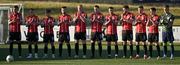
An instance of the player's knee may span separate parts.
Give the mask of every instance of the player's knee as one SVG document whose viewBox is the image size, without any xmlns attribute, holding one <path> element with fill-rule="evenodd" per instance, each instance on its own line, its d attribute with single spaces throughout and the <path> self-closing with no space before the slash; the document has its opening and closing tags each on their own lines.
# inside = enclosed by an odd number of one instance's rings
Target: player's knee
<svg viewBox="0 0 180 65">
<path fill-rule="evenodd" d="M 143 42 L 142 45 L 147 45 L 146 42 Z"/>
<path fill-rule="evenodd" d="M 156 41 L 155 46 L 159 46 L 159 43 L 157 42 Z"/>
<path fill-rule="evenodd" d="M 111 42 L 107 42 L 107 46 L 110 46 L 111 44 Z"/>
<path fill-rule="evenodd" d="M 64 42 L 60 41 L 59 44 L 62 44 Z"/>
<path fill-rule="evenodd" d="M 64 42 L 67 44 L 70 44 L 70 42 L 68 41 Z"/>
<path fill-rule="evenodd" d="M 123 41 L 123 45 L 127 45 L 127 41 Z"/>
<path fill-rule="evenodd" d="M 163 43 L 163 46 L 167 46 L 167 43 Z"/>
<path fill-rule="evenodd" d="M 173 43 L 169 43 L 170 47 L 171 46 L 175 45 Z"/>
<path fill-rule="evenodd" d="M 82 40 L 82 44 L 86 44 L 86 40 Z"/>
<path fill-rule="evenodd" d="M 139 42 L 136 42 L 136 45 L 139 45 Z"/>
<path fill-rule="evenodd" d="M 114 45 L 118 45 L 117 40 L 116 42 L 115 40 Z"/>
<path fill-rule="evenodd" d="M 95 43 L 95 41 L 91 40 L 91 43 Z"/>
<path fill-rule="evenodd" d="M 79 43 L 79 40 L 75 40 L 75 43 Z"/>
<path fill-rule="evenodd" d="M 101 44 L 101 41 L 98 41 L 98 44 Z"/>
<path fill-rule="evenodd" d="M 148 45 L 152 45 L 152 42 L 149 42 Z"/>
</svg>

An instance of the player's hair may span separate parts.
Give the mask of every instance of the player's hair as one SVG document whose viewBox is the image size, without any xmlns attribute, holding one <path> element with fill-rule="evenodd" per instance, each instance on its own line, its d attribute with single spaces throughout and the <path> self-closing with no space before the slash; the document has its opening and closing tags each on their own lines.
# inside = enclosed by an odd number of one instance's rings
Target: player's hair
<svg viewBox="0 0 180 65">
<path fill-rule="evenodd" d="M 128 9 L 129 9 L 129 6 L 128 5 L 124 5 L 123 8 Z"/>
<path fill-rule="evenodd" d="M 166 5 L 163 7 L 168 8 L 169 8 L 169 5 Z"/>
<path fill-rule="evenodd" d="M 100 8 L 98 7 L 100 6 L 96 5 L 93 7 Z"/>
<path fill-rule="evenodd" d="M 115 9 L 113 7 L 109 7 L 109 9 Z"/>
<path fill-rule="evenodd" d="M 16 5 L 13 7 L 16 9 L 20 8 Z"/>
<path fill-rule="evenodd" d="M 143 5 L 140 5 L 138 8 L 144 9 Z"/>
<path fill-rule="evenodd" d="M 51 10 L 50 9 L 46 9 L 46 13 L 51 13 Z"/>
<path fill-rule="evenodd" d="M 151 8 L 150 9 L 150 10 L 155 11 L 157 10 L 155 9 L 157 8 L 153 7 Z"/>
<path fill-rule="evenodd" d="M 64 9 L 68 7 L 65 6 L 60 7 Z"/>
</svg>

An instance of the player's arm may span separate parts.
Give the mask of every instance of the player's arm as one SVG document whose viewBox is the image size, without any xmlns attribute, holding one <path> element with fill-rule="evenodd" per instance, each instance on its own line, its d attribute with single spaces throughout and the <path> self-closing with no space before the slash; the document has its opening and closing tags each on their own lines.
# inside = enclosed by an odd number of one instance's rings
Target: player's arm
<svg viewBox="0 0 180 65">
<path fill-rule="evenodd" d="M 25 25 L 28 27 L 30 25 L 28 21 L 28 17 L 26 17 L 25 21 Z"/>
<path fill-rule="evenodd" d="M 168 27 L 172 27 L 174 22 L 175 17 L 173 16 L 175 15 L 171 15 L 171 18 L 170 16 Z"/>
<path fill-rule="evenodd" d="M 90 16 L 91 17 L 89 17 L 91 22 L 94 22 L 96 18 L 92 13 Z"/>
<path fill-rule="evenodd" d="M 147 26 L 149 27 L 150 26 L 152 25 L 149 23 L 154 23 L 151 21 L 154 21 L 150 18 L 148 18 L 146 25 Z"/>
<path fill-rule="evenodd" d="M 102 25 L 104 23 L 105 19 L 105 18 L 102 14 L 99 21 Z"/>
<path fill-rule="evenodd" d="M 146 25 L 149 20 L 147 14 L 145 17 L 145 21 L 141 23 L 143 23 L 146 27 Z"/>
<path fill-rule="evenodd" d="M 41 27 L 44 27 L 45 25 L 45 18 L 43 18 L 40 22 Z"/>
<path fill-rule="evenodd" d="M 121 14 L 120 21 L 120 23 L 118 24 L 123 25 L 123 14 Z"/>
<path fill-rule="evenodd" d="M 58 27 L 58 20 L 55 20 L 54 18 L 54 26 L 56 26 L 57 25 Z"/>
<path fill-rule="evenodd" d="M 141 21 L 136 18 L 135 21 L 135 25 L 139 24 Z"/>
<path fill-rule="evenodd" d="M 69 17 L 69 24 L 70 26 L 73 25 L 75 24 L 72 22 L 74 22 L 72 17 L 70 15 Z"/>
<path fill-rule="evenodd" d="M 132 16 L 125 21 L 128 23 L 132 23 L 132 22 L 134 19 L 132 15 L 130 15 Z"/>
<path fill-rule="evenodd" d="M 61 25 L 59 24 L 63 23 L 61 21 L 61 17 L 59 16 L 56 22 L 58 27 L 59 26 Z"/>
<path fill-rule="evenodd" d="M 155 21 L 155 22 L 152 23 L 156 26 L 160 25 L 159 24 L 159 19 L 160 21 L 159 17 L 158 15 L 158 17 Z"/>
<path fill-rule="evenodd" d="M 88 22 L 88 18 L 87 15 L 83 16 L 80 15 L 80 19 L 85 23 Z"/>
<path fill-rule="evenodd" d="M 54 27 L 54 26 L 56 22 L 57 21 L 53 18 L 52 17 L 52 22 L 50 26 Z"/>
<path fill-rule="evenodd" d="M 138 23 L 142 23 L 141 22 L 138 17 L 137 15 L 135 18 L 135 25 L 140 24 Z"/>
<path fill-rule="evenodd" d="M 68 25 L 70 26 L 72 22 L 72 18 L 69 14 L 68 19 Z"/>
<path fill-rule="evenodd" d="M 105 25 L 105 26 L 111 22 L 111 16 L 110 18 L 106 17 L 104 25 Z"/>
<path fill-rule="evenodd" d="M 118 25 L 119 19 L 117 15 L 115 21 L 114 19 L 114 24 L 117 25 Z"/>
<path fill-rule="evenodd" d="M 9 17 L 9 24 L 11 24 L 15 22 L 15 19 L 13 15 L 11 14 Z"/>
<path fill-rule="evenodd" d="M 73 22 L 76 23 L 78 18 L 79 17 L 75 14 L 73 18 Z"/>
<path fill-rule="evenodd" d="M 166 24 L 164 21 L 164 15 L 161 15 L 160 18 L 160 24 L 162 25 Z"/>
</svg>

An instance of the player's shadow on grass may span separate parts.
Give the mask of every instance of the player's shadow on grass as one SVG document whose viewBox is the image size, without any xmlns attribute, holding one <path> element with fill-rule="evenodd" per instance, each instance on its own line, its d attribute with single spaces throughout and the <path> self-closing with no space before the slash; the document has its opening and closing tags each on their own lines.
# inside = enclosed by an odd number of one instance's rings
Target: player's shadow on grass
<svg viewBox="0 0 180 65">
<path fill-rule="evenodd" d="M 56 50 L 56 58 L 54 59 L 51 58 L 51 50 L 49 47 L 48 51 L 49 55 L 48 53 L 48 58 L 46 59 L 42 58 L 43 56 L 44 49 L 43 51 L 43 49 L 39 49 L 39 59 L 26 59 L 26 58 L 28 54 L 28 49 L 26 48 L 25 47 L 22 51 L 22 58 L 19 59 L 18 56 L 18 49 L 16 49 L 18 48 L 14 49 L 14 54 L 13 52 L 15 59 L 16 60 L 21 61 L 36 60 L 69 60 L 84 59 L 82 58 L 83 52 L 83 51 L 81 48 L 79 51 L 79 58 L 74 58 L 75 52 L 75 50 L 74 49 L 70 50 L 72 51 L 71 57 L 69 59 L 68 56 L 67 49 L 63 49 L 63 52 L 62 57 L 57 56 L 59 55 L 59 53 L 57 47 Z M 89 48 L 87 51 L 87 58 L 83 60 L 94 59 L 113 59 L 114 57 L 115 50 L 112 48 L 113 49 L 112 51 L 111 58 L 109 58 L 107 57 L 107 53 L 106 49 L 103 49 L 102 52 L 102 56 L 100 57 L 98 53 L 99 53 L 98 50 L 97 48 L 95 52 L 95 57 L 93 58 L 91 58 L 91 51 Z M 5 61 L 5 59 L 9 52 L 7 51 L 10 49 L 6 48 L 0 48 L 1 53 L 0 54 L 0 61 Z M 121 49 L 119 49 L 119 54 L 118 58 L 121 59 L 123 55 L 123 50 Z M 175 50 L 175 57 L 180 57 L 180 50 Z M 153 52 L 153 57 L 156 57 L 157 55 L 157 53 L 155 49 Z M 142 58 L 143 56 L 143 52 L 145 51 L 141 50 L 140 53 L 140 57 Z M 127 58 L 129 58 L 130 52 L 131 51 L 127 51 L 128 53 Z M 168 56 L 170 55 L 170 51 L 168 51 Z M 134 49 L 134 56 L 135 54 L 136 50 L 135 52 L 135 46 Z M 161 52 L 161 57 L 162 55 L 162 51 Z M 160 49 L 162 50 L 162 48 Z"/>
</svg>

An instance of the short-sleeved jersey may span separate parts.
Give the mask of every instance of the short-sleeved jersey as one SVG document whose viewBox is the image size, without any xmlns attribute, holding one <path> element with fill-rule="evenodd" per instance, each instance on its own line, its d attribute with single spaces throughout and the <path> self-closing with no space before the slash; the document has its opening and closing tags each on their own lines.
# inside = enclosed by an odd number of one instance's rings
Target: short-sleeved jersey
<svg viewBox="0 0 180 65">
<path fill-rule="evenodd" d="M 53 17 L 49 17 L 45 16 L 47 17 L 43 18 L 44 28 L 44 34 L 53 34 L 53 30 L 54 24 L 55 21 Z"/>
<path fill-rule="evenodd" d="M 136 16 L 136 33 L 146 33 L 146 25 L 148 18 L 147 14 L 143 13 Z M 137 22 L 138 21 L 140 22 Z"/>
<path fill-rule="evenodd" d="M 85 18 L 87 18 L 87 14 L 85 12 L 81 12 L 81 13 L 78 12 L 73 16 L 78 17 L 76 21 L 75 22 L 75 32 L 86 32 L 86 22 Z M 82 20 L 82 18 L 83 18 L 83 19 Z"/>
<path fill-rule="evenodd" d="M 61 14 L 58 18 L 58 20 L 60 24 L 59 23 L 60 28 L 59 26 L 59 32 L 69 32 L 69 24 L 71 21 L 72 20 L 70 15 L 66 14 L 62 15 Z"/>
<path fill-rule="evenodd" d="M 103 23 L 102 18 L 103 20 L 103 14 L 99 12 L 100 13 L 97 13 L 93 12 L 90 17 L 91 23 L 91 32 L 102 32 L 102 27 Z"/>
<path fill-rule="evenodd" d="M 28 26 L 28 32 L 38 32 L 38 27 L 37 29 L 39 21 L 39 20 L 38 16 L 34 15 L 29 15 L 31 16 L 27 16 L 26 19 L 26 23 Z"/>
<path fill-rule="evenodd" d="M 9 20 L 10 18 L 9 31 L 12 32 L 20 32 L 21 31 L 20 28 L 21 23 L 22 15 L 19 13 L 12 12 L 10 15 Z"/>
<path fill-rule="evenodd" d="M 122 21 L 121 19 L 122 25 L 122 30 L 132 30 L 132 25 L 134 20 L 134 16 L 135 17 L 133 13 L 129 12 L 125 13 L 124 13 L 121 15 L 122 19 L 121 17 Z M 127 22 L 128 19 L 129 22 Z"/>
<path fill-rule="evenodd" d="M 175 18 L 173 14 L 169 13 L 164 13 L 166 14 L 161 15 L 160 21 L 162 25 L 162 31 L 166 32 L 167 31 L 172 31 L 172 26 Z"/>
<path fill-rule="evenodd" d="M 106 21 L 105 23 L 107 23 L 107 24 L 106 25 L 106 34 L 109 35 L 117 34 L 117 30 L 118 16 L 115 14 L 111 14 L 113 15 L 107 15 L 105 18 Z M 110 22 L 108 24 L 107 22 Z"/>
<path fill-rule="evenodd" d="M 152 22 L 155 24 L 154 25 L 152 24 L 149 26 L 149 33 L 159 33 L 158 29 L 159 21 L 159 16 L 157 15 L 153 15 L 155 16 L 151 16 L 149 19 L 149 23 L 153 23 Z"/>
</svg>

